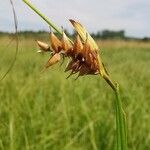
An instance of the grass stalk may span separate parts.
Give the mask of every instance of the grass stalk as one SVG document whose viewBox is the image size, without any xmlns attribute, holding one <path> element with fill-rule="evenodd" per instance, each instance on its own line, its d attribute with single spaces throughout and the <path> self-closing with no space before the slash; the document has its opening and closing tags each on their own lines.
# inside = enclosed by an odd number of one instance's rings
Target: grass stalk
<svg viewBox="0 0 150 150">
<path fill-rule="evenodd" d="M 127 140 L 126 123 L 126 115 L 123 109 L 121 100 L 120 96 L 119 85 L 114 83 L 107 74 L 103 74 L 103 77 L 107 83 L 108 83 L 115 93 L 116 97 L 115 105 L 116 113 L 116 127 L 117 143 L 117 150 L 127 150 Z M 62 33 L 62 31 L 57 28 L 56 25 L 55 25 L 44 15 L 36 8 L 27 0 L 23 0 L 23 2 L 24 2 L 36 13 L 44 20 L 45 20 L 47 24 L 48 22 L 48 25 L 54 29 L 55 31 L 61 35 Z"/>
<path fill-rule="evenodd" d="M 116 132 L 117 140 L 116 138 L 117 142 L 117 150 L 127 150 L 127 128 L 126 119 L 126 115 L 124 111 L 122 106 L 122 102 L 120 96 L 119 84 L 117 83 L 115 84 L 106 73 L 105 75 L 104 73 L 103 77 L 105 80 L 110 86 L 113 90 L 115 94 L 116 98 L 115 101 L 116 117 Z"/>
<path fill-rule="evenodd" d="M 14 148 L 14 126 L 13 128 L 14 124 L 13 115 L 11 113 L 10 118 L 9 126 L 10 140 L 10 150 L 13 150 Z"/>
<path fill-rule="evenodd" d="M 117 150 L 127 150 L 127 130 L 126 119 L 126 115 L 123 109 L 121 100 L 120 95 L 119 85 L 118 83 L 115 91 L 116 99 L 115 103 L 116 111 L 116 128 L 117 132 L 116 130 L 117 134 Z"/>
</svg>

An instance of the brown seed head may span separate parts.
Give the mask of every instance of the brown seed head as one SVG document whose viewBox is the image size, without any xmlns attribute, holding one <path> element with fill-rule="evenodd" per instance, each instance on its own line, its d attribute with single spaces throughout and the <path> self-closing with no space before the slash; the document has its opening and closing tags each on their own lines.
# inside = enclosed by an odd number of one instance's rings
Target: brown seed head
<svg viewBox="0 0 150 150">
<path fill-rule="evenodd" d="M 51 57 L 48 61 L 45 66 L 47 68 L 58 62 L 60 59 L 60 55 L 61 53 L 64 58 L 69 57 L 70 61 L 67 66 L 65 70 L 66 71 L 71 71 L 70 75 L 68 77 L 76 73 L 78 73 L 78 77 L 81 76 L 90 74 L 93 75 L 100 74 L 103 76 L 104 73 L 106 72 L 104 67 L 99 57 L 98 52 L 98 47 L 94 40 L 86 30 L 80 23 L 73 21 L 75 20 L 70 20 L 70 21 L 74 27 L 78 34 L 77 35 L 74 42 L 71 42 L 64 32 L 62 34 L 62 40 L 59 40 L 56 35 L 55 36 L 53 32 L 50 33 L 50 40 L 51 46 L 54 52 Z M 42 46 L 41 42 L 40 44 L 38 43 L 42 48 L 43 45 L 45 50 L 47 49 L 47 45 L 44 43 Z"/>
</svg>

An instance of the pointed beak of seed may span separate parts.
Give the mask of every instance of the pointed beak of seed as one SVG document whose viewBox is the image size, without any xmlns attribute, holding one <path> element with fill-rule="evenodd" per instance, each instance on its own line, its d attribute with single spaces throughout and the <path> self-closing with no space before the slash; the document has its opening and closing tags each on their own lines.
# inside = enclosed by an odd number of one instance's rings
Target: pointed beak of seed
<svg viewBox="0 0 150 150">
<path fill-rule="evenodd" d="M 36 52 L 45 52 L 50 51 L 50 49 L 49 45 L 43 42 L 37 40 L 37 43 L 40 49 L 40 50 Z"/>
<path fill-rule="evenodd" d="M 51 32 L 50 35 L 50 40 L 51 46 L 54 52 L 55 53 L 61 52 L 60 51 L 62 48 L 62 46 L 61 42 L 53 32 Z"/>
<path fill-rule="evenodd" d="M 62 44 L 62 48 L 64 51 L 68 51 L 68 50 L 72 49 L 73 46 L 72 45 L 69 39 L 63 31 L 62 38 L 62 42 L 61 40 Z"/>
<path fill-rule="evenodd" d="M 55 64 L 59 61 L 60 61 L 60 53 L 57 53 L 53 55 L 48 61 L 45 66 L 47 68 Z"/>
</svg>

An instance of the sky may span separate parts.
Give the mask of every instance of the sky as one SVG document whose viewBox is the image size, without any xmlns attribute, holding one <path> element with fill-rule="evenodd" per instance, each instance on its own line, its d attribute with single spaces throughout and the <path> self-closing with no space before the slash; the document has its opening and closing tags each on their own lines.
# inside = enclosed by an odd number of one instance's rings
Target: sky
<svg viewBox="0 0 150 150">
<path fill-rule="evenodd" d="M 125 30 L 126 36 L 139 37 L 150 37 L 150 0 L 28 0 L 35 6 L 59 27 L 62 26 L 72 32 L 72 27 L 67 19 L 73 19 L 80 22 L 86 27 L 89 32 L 94 32 L 101 31 L 105 29 L 114 30 L 118 31 L 119 30 Z M 18 30 L 32 30 L 36 31 L 41 30 L 49 30 L 48 26 L 43 20 L 24 4 L 22 0 L 13 0 L 14 2 L 18 20 Z M 0 10 L 0 31 L 10 31 L 10 32 L 14 31 L 14 27 L 13 16 L 11 6 L 9 0 L 3 0 L 3 4 L 1 1 Z"/>
</svg>

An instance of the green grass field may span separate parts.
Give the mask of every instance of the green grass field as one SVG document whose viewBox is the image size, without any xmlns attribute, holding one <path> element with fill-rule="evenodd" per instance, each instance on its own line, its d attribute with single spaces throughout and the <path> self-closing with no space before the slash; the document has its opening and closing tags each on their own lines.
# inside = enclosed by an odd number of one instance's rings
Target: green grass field
<svg viewBox="0 0 150 150">
<path fill-rule="evenodd" d="M 62 67 L 60 64 L 56 65 L 42 73 L 43 67 L 49 56 L 47 55 L 41 55 L 36 53 L 37 46 L 35 42 L 36 36 L 35 39 L 27 38 L 28 39 L 20 38 L 19 45 L 19 52 L 14 67 L 4 80 L 0 82 L 0 150 L 114 150 L 115 144 L 115 110 L 114 101 L 115 97 L 111 88 L 107 85 L 103 79 L 98 76 L 90 76 L 80 77 L 77 81 L 74 80 L 76 76 L 72 76 L 70 79 L 66 79 L 69 73 L 63 73 L 67 61 Z M 101 51 L 102 58 L 112 77 L 116 81 L 120 83 L 121 89 L 121 95 L 125 110 L 127 114 L 128 128 L 128 142 L 129 150 L 150 150 L 150 43 L 146 43 L 138 41 L 98 41 Z M 8 46 L 7 45 L 10 40 L 6 37 L 0 37 L 0 75 L 1 77 L 7 70 L 14 57 L 15 49 L 15 41 Z"/>
</svg>

